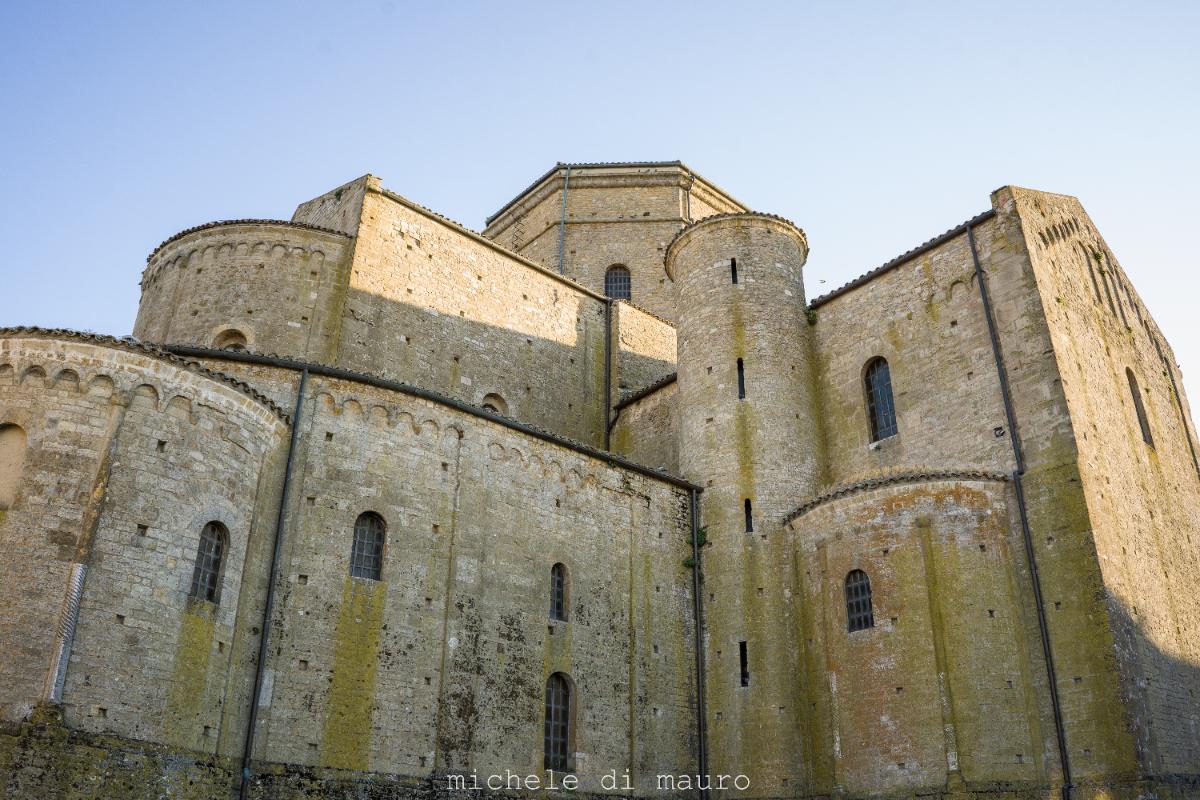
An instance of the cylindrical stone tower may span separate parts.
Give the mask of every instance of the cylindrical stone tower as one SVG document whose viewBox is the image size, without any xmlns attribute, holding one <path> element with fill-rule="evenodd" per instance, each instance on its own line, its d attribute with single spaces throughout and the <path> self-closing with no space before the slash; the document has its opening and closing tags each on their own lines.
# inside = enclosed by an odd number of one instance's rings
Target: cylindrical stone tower
<svg viewBox="0 0 1200 800">
<path fill-rule="evenodd" d="M 821 439 L 816 412 L 802 269 L 809 251 L 804 233 L 789 221 L 762 213 L 739 213 L 705 218 L 682 230 L 666 249 L 666 269 L 677 288 L 678 377 L 680 421 L 680 466 L 685 477 L 702 485 L 701 516 L 708 543 L 703 552 L 708 745 L 710 774 L 746 774 L 751 780 L 750 796 L 773 797 L 802 793 L 811 780 L 806 717 L 809 704 L 800 669 L 802 641 L 798 641 L 795 562 L 785 539 L 783 517 L 817 489 L 822 468 Z"/>
</svg>

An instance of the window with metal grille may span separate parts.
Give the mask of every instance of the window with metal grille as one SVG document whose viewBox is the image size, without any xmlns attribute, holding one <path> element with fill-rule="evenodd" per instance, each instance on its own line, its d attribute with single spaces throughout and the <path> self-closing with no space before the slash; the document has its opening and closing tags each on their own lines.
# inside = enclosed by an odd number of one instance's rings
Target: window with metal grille
<svg viewBox="0 0 1200 800">
<path fill-rule="evenodd" d="M 206 524 L 202 530 L 194 569 L 190 596 L 214 603 L 219 603 L 222 560 L 226 550 L 228 541 L 228 532 L 222 524 L 214 521 Z"/>
<path fill-rule="evenodd" d="M 1126 374 L 1143 440 L 1148 445 L 1154 448 L 1154 442 L 1146 412 L 1137 380 L 1130 368 L 1126 368 Z"/>
<path fill-rule="evenodd" d="M 631 274 L 625 266 L 615 265 L 608 269 L 605 275 L 605 295 L 611 299 L 631 300 Z"/>
<path fill-rule="evenodd" d="M 350 576 L 377 580 L 381 579 L 382 562 L 386 531 L 386 526 L 382 517 L 373 512 L 364 512 L 355 520 L 350 569 Z"/>
<path fill-rule="evenodd" d="M 567 621 L 567 574 L 565 566 L 560 563 L 555 563 L 551 571 L 551 595 L 550 618 L 554 620 Z"/>
<path fill-rule="evenodd" d="M 562 673 L 553 673 L 546 683 L 544 738 L 544 768 L 565 771 L 570 770 L 569 746 L 570 748 L 571 688 L 568 680 Z"/>
<path fill-rule="evenodd" d="M 876 358 L 869 363 L 865 371 L 865 385 L 867 400 L 867 407 L 871 431 L 871 441 L 875 442 L 897 434 L 897 424 L 890 377 L 890 370 L 887 361 L 882 358 Z"/>
<path fill-rule="evenodd" d="M 848 631 L 853 632 L 870 628 L 874 626 L 872 603 L 872 596 L 869 578 L 865 572 L 856 569 L 850 572 L 845 579 L 845 595 L 848 619 Z"/>
</svg>

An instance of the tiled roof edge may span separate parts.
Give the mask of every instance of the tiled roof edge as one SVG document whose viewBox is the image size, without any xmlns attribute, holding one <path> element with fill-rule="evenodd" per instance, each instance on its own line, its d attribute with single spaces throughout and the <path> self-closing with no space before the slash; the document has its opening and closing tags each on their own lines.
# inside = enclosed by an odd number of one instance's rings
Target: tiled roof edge
<svg viewBox="0 0 1200 800">
<path fill-rule="evenodd" d="M 207 377 L 224 383 L 247 395 L 272 411 L 281 419 L 290 425 L 290 416 L 270 398 L 247 383 L 225 373 L 209 369 L 193 359 L 181 357 L 159 347 L 130 337 L 115 337 L 108 335 L 83 332 L 66 329 L 54 329 L 31 326 L 0 327 L 0 338 L 30 337 L 48 339 L 64 339 L 78 341 L 140 353 L 175 364 Z"/>
<path fill-rule="evenodd" d="M 809 307 L 814 309 L 832 299 L 850 291 L 895 268 L 964 233 L 968 228 L 989 220 L 996 214 L 996 210 L 990 209 L 890 260 L 882 265 L 835 289 L 810 301 Z"/>
<path fill-rule="evenodd" d="M 1009 480 L 1009 476 L 1003 473 L 978 469 L 956 469 L 958 470 L 907 471 L 892 473 L 844 484 L 822 493 L 810 499 L 784 518 L 783 523 L 786 525 L 816 507 L 830 501 L 871 489 L 895 484 L 927 482 L 951 480 L 981 480 L 1003 482 Z"/>
<path fill-rule="evenodd" d="M 214 221 L 182 230 L 160 243 L 147 257 L 147 263 L 161 250 L 168 245 L 190 234 L 204 230 L 224 226 L 258 224 L 278 225 L 303 229 L 340 236 L 347 238 L 353 238 L 350 234 L 329 228 L 287 220 L 265 219 L 234 219 L 228 220 Z"/>
<path fill-rule="evenodd" d="M 677 380 L 677 373 L 673 372 L 640 389 L 636 390 L 615 404 L 614 405 L 614 410 L 620 410 L 635 403 L 653 393 Z"/>
</svg>

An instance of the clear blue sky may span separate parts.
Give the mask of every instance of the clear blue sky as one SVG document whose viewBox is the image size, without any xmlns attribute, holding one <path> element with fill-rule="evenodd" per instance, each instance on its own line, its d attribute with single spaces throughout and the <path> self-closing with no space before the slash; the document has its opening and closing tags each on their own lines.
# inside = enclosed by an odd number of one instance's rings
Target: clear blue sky
<svg viewBox="0 0 1200 800">
<path fill-rule="evenodd" d="M 806 228 L 813 248 L 807 271 L 810 297 L 823 292 L 987 208 L 989 191 L 1007 183 L 1079 195 L 1174 346 L 1194 402 L 1200 403 L 1200 337 L 1197 326 L 1200 250 L 1193 240 L 1200 183 L 1200 3 L 653 3 L 220 2 L 62 3 L 9 0 L 0 7 L 0 181 L 0 232 L 4 246 L 0 324 L 39 324 L 122 334 L 131 331 L 144 257 L 157 243 L 181 229 L 215 219 L 289 216 L 297 203 L 368 171 L 382 177 L 386 186 L 473 228 L 556 161 L 683 160 L 754 208 L 784 215 Z"/>
</svg>

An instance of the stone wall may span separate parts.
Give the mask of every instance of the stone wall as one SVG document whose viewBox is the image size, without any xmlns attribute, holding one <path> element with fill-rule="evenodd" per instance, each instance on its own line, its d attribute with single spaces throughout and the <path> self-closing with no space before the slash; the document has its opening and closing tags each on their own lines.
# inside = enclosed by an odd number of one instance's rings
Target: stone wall
<svg viewBox="0 0 1200 800">
<path fill-rule="evenodd" d="M 596 164 L 570 165 L 569 178 L 564 164 L 551 171 L 490 220 L 483 234 L 557 272 L 561 264 L 562 273 L 595 291 L 603 294 L 606 270 L 615 265 L 625 266 L 631 273 L 632 302 L 669 321 L 676 318 L 675 288 L 664 272 L 662 261 L 667 244 L 679 229 L 695 219 L 716 213 L 747 210 L 739 203 L 677 161 L 637 164 Z M 565 216 L 563 200 L 564 182 L 566 186 Z"/>
<path fill-rule="evenodd" d="M 822 412 L 820 418 L 828 452 L 824 481 L 832 486 L 883 470 L 927 466 L 966 466 L 1010 470 L 1012 454 L 998 378 L 969 246 L 964 233 L 840 295 L 814 301 L 811 319 Z M 878 356 L 887 359 L 899 433 L 873 444 L 866 406 L 865 373 L 868 363 Z M 995 220 L 981 224 L 976 236 L 989 241 L 998 229 Z M 1003 245 L 1005 254 L 1013 250 L 1013 245 Z M 1018 300 L 1005 295 L 1004 303 Z"/>
<path fill-rule="evenodd" d="M 664 385 L 642 396 L 630 399 L 626 405 L 619 405 L 610 443 L 611 449 L 635 462 L 652 468 L 665 470 L 669 474 L 679 474 L 679 407 L 678 388 L 674 379 L 667 378 Z"/>
<path fill-rule="evenodd" d="M 488 393 L 502 396 L 507 414 L 590 444 L 603 444 L 604 423 L 605 300 L 514 257 L 488 241 L 373 185 L 365 196 L 336 363 L 346 367 L 420 385 L 478 405 Z"/>
<path fill-rule="evenodd" d="M 625 301 L 619 301 L 612 305 L 612 352 L 614 357 L 613 404 L 619 402 L 623 397 L 653 384 L 676 371 L 676 333 L 673 325 Z"/>
<path fill-rule="evenodd" d="M 150 255 L 142 280 L 142 295 L 133 335 L 148 342 L 220 347 L 238 345 L 250 350 L 328 361 L 334 356 L 340 329 L 352 240 L 344 234 L 286 222 L 239 221 L 202 226 L 168 240 Z"/>
<path fill-rule="evenodd" d="M 62 332 L 6 331 L 0 342 L 0 420 L 19 424 L 30 436 L 17 498 L 0 520 L 0 533 L 6 554 L 3 600 L 4 641 L 21 657 L 3 659 L 6 718 L 24 719 L 34 703 L 51 697 L 56 676 L 46 674 L 57 646 L 55 633 L 63 618 L 70 569 L 86 569 L 61 700 L 67 724 L 73 728 L 157 741 L 214 753 L 225 729 L 227 692 L 246 677 L 230 664 L 239 616 L 261 600 L 248 590 L 243 604 L 242 573 L 252 544 L 270 535 L 274 518 L 270 506 L 278 491 L 260 491 L 260 483 L 278 470 L 286 420 L 268 401 L 234 382 L 138 345 Z M 223 522 L 229 533 L 218 605 L 189 597 L 200 531 L 209 521 Z M 241 730 L 234 730 L 227 739 L 235 750 Z"/>
<path fill-rule="evenodd" d="M 798 558 L 795 576 L 799 605 L 793 634 L 803 646 L 805 664 L 801 679 L 813 711 L 804 716 L 804 736 L 816 791 L 826 792 L 839 785 L 853 796 L 874 792 L 910 792 L 935 787 L 981 790 L 1023 785 L 1031 788 L 1046 785 L 1056 765 L 1052 721 L 1037 644 L 1039 635 L 1016 514 L 1003 477 L 977 473 L 913 473 L 897 473 L 840 489 L 808 503 L 789 524 Z M 869 575 L 874 625 L 849 632 L 844 583 L 852 569 Z"/>
<path fill-rule="evenodd" d="M 1200 569 L 1200 483 L 1196 469 L 1194 433 L 1187 421 L 1173 354 L 1125 273 L 1076 198 L 1014 189 L 1004 199 L 1014 203 L 1033 263 L 1078 447 L 1079 473 L 1102 583 L 1099 603 L 1114 631 L 1116 663 L 1141 770 L 1150 774 L 1200 773 L 1200 715 L 1196 701 L 1200 685 L 1200 601 L 1192 585 Z M 1128 372 L 1134 376 L 1152 442 L 1144 441 Z"/>
</svg>

